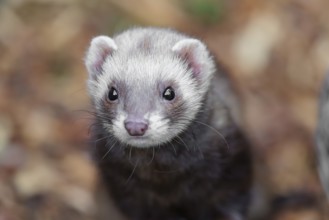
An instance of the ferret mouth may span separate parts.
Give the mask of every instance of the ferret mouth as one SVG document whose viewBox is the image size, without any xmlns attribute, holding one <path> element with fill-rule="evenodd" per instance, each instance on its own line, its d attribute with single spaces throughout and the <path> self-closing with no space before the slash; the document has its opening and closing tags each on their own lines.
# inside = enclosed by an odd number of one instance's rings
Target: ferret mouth
<svg viewBox="0 0 329 220">
<path fill-rule="evenodd" d="M 153 140 L 146 136 L 129 136 L 129 138 L 127 138 L 125 142 L 134 147 L 141 148 L 145 148 L 150 147 L 155 145 L 153 144 L 155 144 Z"/>
</svg>

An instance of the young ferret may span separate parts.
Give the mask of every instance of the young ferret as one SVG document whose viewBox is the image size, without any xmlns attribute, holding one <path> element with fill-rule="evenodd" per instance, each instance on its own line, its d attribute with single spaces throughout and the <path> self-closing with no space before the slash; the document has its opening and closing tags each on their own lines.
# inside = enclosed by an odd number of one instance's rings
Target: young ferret
<svg viewBox="0 0 329 220">
<path fill-rule="evenodd" d="M 100 172 L 107 188 L 119 209 L 128 219 L 141 220 L 210 220 L 214 219 L 239 220 L 245 219 L 250 196 L 250 186 L 252 174 L 248 142 L 234 121 L 233 116 L 236 109 L 231 108 L 234 98 L 234 94 L 227 76 L 217 68 L 215 62 L 204 43 L 199 40 L 169 29 L 153 28 L 132 28 L 113 37 L 101 36 L 93 38 L 84 61 L 89 74 L 87 86 L 95 111 L 95 128 L 93 132 L 93 139 L 96 143 L 95 154 Z"/>
</svg>

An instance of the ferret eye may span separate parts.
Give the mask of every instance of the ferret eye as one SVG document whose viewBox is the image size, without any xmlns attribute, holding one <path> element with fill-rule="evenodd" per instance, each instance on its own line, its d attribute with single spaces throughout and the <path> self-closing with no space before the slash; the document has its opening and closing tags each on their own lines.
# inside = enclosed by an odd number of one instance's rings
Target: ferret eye
<svg viewBox="0 0 329 220">
<path fill-rule="evenodd" d="M 108 99 L 111 101 L 114 101 L 118 99 L 118 94 L 116 89 L 112 87 L 111 86 L 111 90 L 110 88 L 108 95 Z"/>
<path fill-rule="evenodd" d="M 175 97 L 175 93 L 172 87 L 167 87 L 163 93 L 163 98 L 169 101 L 173 100 Z"/>
</svg>

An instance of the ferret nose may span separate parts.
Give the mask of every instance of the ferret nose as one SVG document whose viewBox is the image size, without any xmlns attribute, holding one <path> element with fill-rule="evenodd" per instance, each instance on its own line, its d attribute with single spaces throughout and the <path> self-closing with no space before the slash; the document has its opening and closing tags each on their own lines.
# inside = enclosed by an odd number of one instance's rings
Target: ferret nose
<svg viewBox="0 0 329 220">
<path fill-rule="evenodd" d="M 143 136 L 148 128 L 148 124 L 144 122 L 143 122 L 128 121 L 124 123 L 126 129 L 128 133 L 132 136 Z"/>
</svg>

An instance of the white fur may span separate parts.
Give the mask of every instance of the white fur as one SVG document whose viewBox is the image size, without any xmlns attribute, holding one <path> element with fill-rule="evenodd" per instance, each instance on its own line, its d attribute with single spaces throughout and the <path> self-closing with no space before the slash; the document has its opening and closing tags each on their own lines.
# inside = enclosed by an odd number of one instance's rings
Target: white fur
<svg viewBox="0 0 329 220">
<path fill-rule="evenodd" d="M 89 76 L 88 85 L 88 89 L 91 97 L 94 101 L 97 110 L 99 110 L 99 104 L 108 90 L 108 85 L 120 81 L 125 83 L 127 88 L 132 90 L 141 91 L 155 87 L 155 83 L 160 81 L 162 82 L 173 81 L 177 83 L 188 110 L 184 116 L 192 120 L 200 109 L 202 104 L 202 99 L 208 89 L 211 78 L 214 71 L 214 64 L 204 44 L 198 40 L 189 38 L 185 36 L 172 31 L 161 29 L 139 29 L 129 30 L 114 38 L 114 40 L 103 36 L 94 38 L 87 54 L 86 63 L 89 74 L 95 74 L 93 67 L 95 60 L 99 59 L 99 50 L 103 49 L 104 45 L 109 47 L 114 52 L 104 62 L 102 66 L 103 74 L 98 73 L 97 80 Z M 129 135 L 124 127 L 124 122 L 127 116 L 122 104 L 118 104 L 117 116 L 113 122 L 113 126 L 108 126 L 108 131 L 118 138 L 122 142 L 137 147 L 146 147 L 155 146 L 169 141 L 185 129 L 189 125 L 185 122 L 173 127 L 169 127 L 169 121 L 162 116 L 161 111 L 145 112 L 144 118 L 149 121 L 149 126 L 145 134 L 141 137 L 133 137 Z M 179 58 L 180 54 L 182 50 L 187 50 L 201 66 L 202 70 L 200 80 L 195 79 L 192 71 L 184 66 Z M 152 55 L 148 57 L 147 53 L 140 53 L 139 44 L 143 39 L 148 37 L 151 41 L 150 48 Z M 157 91 L 151 91 L 150 98 L 159 96 Z"/>
<path fill-rule="evenodd" d="M 144 148 L 153 146 L 157 146 L 170 140 L 176 135 L 169 131 L 168 120 L 162 118 L 159 113 L 148 114 L 150 117 L 146 118 L 149 122 L 149 127 L 145 134 L 141 137 L 134 137 L 130 136 L 124 127 L 124 122 L 127 116 L 125 113 L 120 113 L 118 117 L 113 121 L 113 128 L 108 128 L 108 131 L 111 132 L 122 142 L 135 147 Z"/>
<path fill-rule="evenodd" d="M 118 48 L 115 42 L 110 37 L 104 36 L 99 36 L 92 39 L 85 61 L 87 69 L 89 73 L 89 78 L 94 78 L 101 73 L 97 70 L 95 65 L 103 59 L 103 56 L 107 56 L 114 51 L 118 49 Z"/>
<path fill-rule="evenodd" d="M 172 47 L 172 51 L 178 54 L 179 55 L 184 55 L 184 53 L 189 53 L 192 58 L 193 56 L 193 62 L 196 62 L 201 68 L 202 74 L 200 74 L 200 78 L 202 85 L 200 86 L 201 92 L 202 93 L 204 93 L 209 88 L 210 80 L 215 70 L 215 66 L 205 45 L 200 41 L 199 40 L 190 38 L 191 39 L 184 39 L 178 42 Z"/>
</svg>

